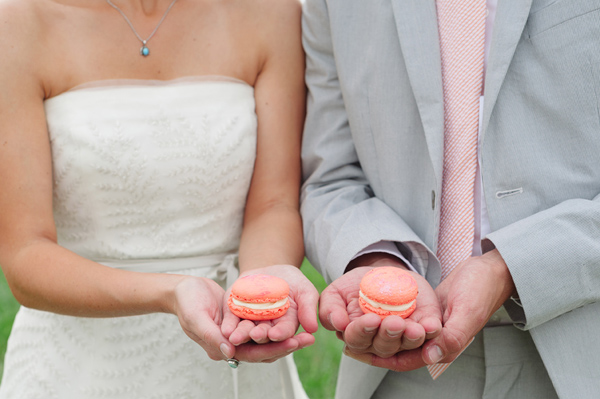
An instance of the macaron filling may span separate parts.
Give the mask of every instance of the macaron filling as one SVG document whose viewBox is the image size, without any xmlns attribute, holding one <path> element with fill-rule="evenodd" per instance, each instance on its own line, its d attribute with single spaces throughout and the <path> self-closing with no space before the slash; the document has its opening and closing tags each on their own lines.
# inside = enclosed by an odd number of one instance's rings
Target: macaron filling
<svg viewBox="0 0 600 399">
<path fill-rule="evenodd" d="M 372 306 L 378 308 L 382 309 L 387 311 L 400 312 L 404 311 L 410 308 L 414 304 L 416 300 L 413 300 L 406 304 L 398 305 L 394 305 L 386 304 L 374 301 L 365 296 L 362 291 L 359 291 L 359 296 L 366 302 Z"/>
<path fill-rule="evenodd" d="M 265 310 L 276 309 L 286 304 L 288 300 L 287 297 L 275 302 L 258 303 L 252 302 L 246 302 L 238 300 L 233 297 L 231 299 L 234 304 L 238 306 L 242 306 L 250 309 L 261 310 Z"/>
</svg>

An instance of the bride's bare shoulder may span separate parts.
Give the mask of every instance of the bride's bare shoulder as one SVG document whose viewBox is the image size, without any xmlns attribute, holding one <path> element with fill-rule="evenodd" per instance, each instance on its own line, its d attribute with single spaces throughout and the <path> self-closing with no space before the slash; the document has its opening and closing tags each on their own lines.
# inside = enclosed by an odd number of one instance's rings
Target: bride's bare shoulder
<svg viewBox="0 0 600 399">
<path fill-rule="evenodd" d="M 36 90 L 45 86 L 43 82 L 51 69 L 51 65 L 56 62 L 56 55 L 64 44 L 65 35 L 57 36 L 56 32 L 65 30 L 63 26 L 68 26 L 72 20 L 71 16 L 76 9 L 88 7 L 84 0 L 0 0 L 0 55 L 0 68 L 3 72 L 0 77 L 0 85 L 4 89 L 8 86 L 22 85 L 24 91 L 28 86 Z"/>
<path fill-rule="evenodd" d="M 260 35 L 263 42 L 273 49 L 280 47 L 282 45 L 289 45 L 289 42 L 299 42 L 301 34 L 301 23 L 302 5 L 299 0 L 252 0 L 250 1 L 243 1 L 244 5 L 245 11 L 252 22 L 258 27 L 257 32 Z"/>
<path fill-rule="evenodd" d="M 2 25 L 0 29 L 7 29 L 8 26 L 12 30 L 18 31 L 23 30 L 28 30 L 34 27 L 42 28 L 46 23 L 61 7 L 66 5 L 63 1 L 59 0 L 0 0 L 0 21 L 2 21 Z"/>
<path fill-rule="evenodd" d="M 15 32 L 15 34 L 25 31 L 40 22 L 40 19 L 43 15 L 44 2 L 37 0 L 0 0 L 0 28 L 4 34 L 9 30 Z"/>
<path fill-rule="evenodd" d="M 51 21 L 60 9 L 59 3 L 53 0 L 0 0 L 0 51 L 6 56 L 16 52 L 21 52 L 34 51 L 38 49 L 36 43 L 42 44 L 45 40 L 48 28 L 52 25 Z"/>
<path fill-rule="evenodd" d="M 32 62 L 31 57 L 35 50 L 36 42 L 42 38 L 45 21 L 44 10 L 45 6 L 42 1 L 36 0 L 0 0 L 0 55 L 0 68 L 5 71 L 13 69 L 17 71 L 27 62 Z"/>
<path fill-rule="evenodd" d="M 29 88 L 43 94 L 42 83 L 43 68 L 49 57 L 52 38 L 49 34 L 51 25 L 56 24 L 55 15 L 61 12 L 61 8 L 54 0 L 0 0 L 0 58 L 0 68 L 3 72 L 0 77 L 0 85 L 2 90 L 18 87 L 25 93 Z"/>
<path fill-rule="evenodd" d="M 50 30 L 59 26 L 68 19 L 71 14 L 77 9 L 93 8 L 97 2 L 88 2 L 80 0 L 0 0 L 0 41 L 4 44 L 21 44 L 29 42 L 42 42 Z"/>
<path fill-rule="evenodd" d="M 264 7 L 263 11 L 271 10 L 278 13 L 283 12 L 289 12 L 300 11 L 302 3 L 300 0 L 253 0 L 250 2 L 246 2 L 249 6 L 260 7 Z"/>
<path fill-rule="evenodd" d="M 301 2 L 298 0 L 252 0 L 243 2 L 248 14 L 251 14 L 253 18 L 265 23 L 267 27 L 279 25 L 280 24 L 284 26 L 287 25 L 289 28 L 289 23 L 300 23 L 301 13 Z"/>
</svg>

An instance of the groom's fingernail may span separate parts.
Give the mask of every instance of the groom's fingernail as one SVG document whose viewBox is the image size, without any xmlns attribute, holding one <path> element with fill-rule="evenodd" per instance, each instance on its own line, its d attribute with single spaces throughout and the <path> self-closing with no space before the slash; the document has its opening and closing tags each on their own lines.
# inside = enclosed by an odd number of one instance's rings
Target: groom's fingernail
<svg viewBox="0 0 600 399">
<path fill-rule="evenodd" d="M 413 344 L 418 342 L 421 340 L 419 339 L 413 339 L 405 338 L 406 340 L 406 342 Z"/>
<path fill-rule="evenodd" d="M 344 345 L 343 348 L 343 353 L 346 355 L 350 354 L 349 353 L 349 349 L 347 345 Z"/>
<path fill-rule="evenodd" d="M 365 333 L 373 333 L 376 329 L 377 331 L 377 327 L 365 327 L 364 330 Z"/>
<path fill-rule="evenodd" d="M 435 334 L 439 333 L 441 329 L 440 328 L 436 328 L 436 329 L 430 331 L 426 331 L 426 334 Z"/>
<path fill-rule="evenodd" d="M 328 314 L 327 317 L 328 322 L 333 328 L 333 324 L 331 318 L 331 314 Z"/>
<path fill-rule="evenodd" d="M 439 346 L 435 345 L 428 349 L 428 357 L 429 357 L 432 364 L 438 363 L 443 357 L 443 354 Z"/>
<path fill-rule="evenodd" d="M 402 330 L 400 331 L 394 331 L 388 330 L 387 333 L 388 336 L 392 338 L 396 338 L 400 336 L 403 332 Z"/>
<path fill-rule="evenodd" d="M 327 315 L 327 319 L 330 325 L 331 326 L 333 327 L 335 331 L 339 331 L 335 326 L 332 321 L 331 317 L 331 313 Z"/>
</svg>

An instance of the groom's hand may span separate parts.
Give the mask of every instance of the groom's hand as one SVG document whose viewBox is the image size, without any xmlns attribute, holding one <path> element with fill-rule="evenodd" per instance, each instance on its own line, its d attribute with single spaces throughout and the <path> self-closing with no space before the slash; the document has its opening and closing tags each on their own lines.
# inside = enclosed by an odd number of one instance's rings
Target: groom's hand
<svg viewBox="0 0 600 399">
<path fill-rule="evenodd" d="M 474 336 L 481 330 L 492 315 L 510 296 L 516 293 L 514 283 L 505 262 L 496 249 L 481 256 L 469 258 L 454 269 L 450 274 L 436 289 L 443 307 L 443 314 L 444 326 L 440 335 L 435 339 L 426 343 L 423 349 L 423 359 L 428 364 L 453 361 L 458 355 L 471 341 Z"/>
<path fill-rule="evenodd" d="M 441 312 L 439 302 L 434 292 L 425 279 L 416 273 L 412 273 L 419 285 L 419 293 L 416 310 L 407 320 L 393 315 L 382 320 L 378 315 L 363 313 L 358 304 L 359 283 L 363 276 L 374 267 L 387 266 L 405 267 L 397 258 L 387 254 L 375 253 L 358 258 L 348 267 L 352 269 L 328 286 L 322 293 L 320 303 L 320 320 L 324 327 L 337 332 L 338 337 L 345 342 L 345 354 L 364 362 L 388 368 L 397 367 L 397 354 L 402 353 L 403 366 L 406 370 L 424 366 L 421 355 L 413 353 L 412 349 L 419 348 L 425 340 L 436 337 L 441 332 Z"/>
</svg>

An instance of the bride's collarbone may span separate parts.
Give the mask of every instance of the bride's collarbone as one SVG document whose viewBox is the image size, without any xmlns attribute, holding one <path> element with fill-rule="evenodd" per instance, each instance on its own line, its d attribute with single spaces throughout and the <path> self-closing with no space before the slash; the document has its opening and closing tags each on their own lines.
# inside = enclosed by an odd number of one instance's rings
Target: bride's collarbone
<svg viewBox="0 0 600 399">
<path fill-rule="evenodd" d="M 227 49 L 227 45 L 194 46 L 175 48 L 168 43 L 161 42 L 149 43 L 150 54 L 145 57 L 138 52 L 142 44 L 124 40 L 114 45 L 99 43 L 95 46 L 83 43 L 74 43 L 70 46 L 66 44 L 60 53 L 56 54 L 50 62 L 44 62 L 44 80 L 52 95 L 57 95 L 74 87 L 89 82 L 118 79 L 164 80 L 165 81 L 194 76 L 223 76 L 243 81 L 254 87 L 262 64 L 261 51 L 238 51 L 234 48 Z M 84 51 L 91 46 L 95 51 Z M 64 59 L 71 60 L 65 63 Z"/>
<path fill-rule="evenodd" d="M 139 52 L 143 44 L 117 11 L 107 6 L 101 11 L 97 5 L 83 11 L 79 9 L 70 10 L 64 16 L 70 23 L 54 24 L 45 31 L 43 58 L 39 62 L 44 65 L 42 73 L 45 88 L 49 87 L 48 92 L 55 95 L 87 82 L 114 79 L 170 80 L 188 76 L 214 75 L 231 77 L 244 81 L 253 87 L 269 52 L 263 38 L 266 27 L 256 28 L 260 21 L 255 11 L 247 11 L 248 6 L 235 6 L 227 10 L 220 5 L 210 8 L 210 12 L 201 15 L 195 10 L 186 9 L 190 4 L 178 0 L 146 45 L 149 53 L 146 57 Z M 158 21 L 131 18 L 130 22 L 136 26 L 141 38 L 148 37 Z M 74 3 L 78 0 L 68 0 Z"/>
</svg>

